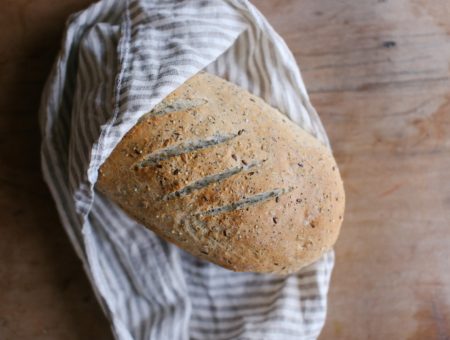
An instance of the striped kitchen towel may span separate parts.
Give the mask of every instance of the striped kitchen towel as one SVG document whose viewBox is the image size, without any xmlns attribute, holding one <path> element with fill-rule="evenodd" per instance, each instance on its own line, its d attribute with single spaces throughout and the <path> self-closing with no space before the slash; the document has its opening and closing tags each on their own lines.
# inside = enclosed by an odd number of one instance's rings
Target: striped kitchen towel
<svg viewBox="0 0 450 340">
<path fill-rule="evenodd" d="M 284 42 L 255 7 L 246 0 L 102 0 L 74 15 L 68 21 L 62 47 L 44 90 L 40 114 L 40 120 L 43 139 L 41 152 L 43 174 L 54 198 L 63 225 L 84 267 L 117 339 L 213 339 L 316 339 L 323 325 L 326 311 L 326 298 L 333 261 L 333 252 L 328 253 L 319 261 L 296 274 L 285 277 L 247 273 L 235 273 L 193 257 L 161 239 L 131 219 L 112 203 L 95 191 L 98 169 L 121 139 L 140 117 L 191 76 L 203 69 L 230 80 L 264 99 L 327 144 L 328 140 L 318 117 L 309 100 L 295 59 Z"/>
</svg>

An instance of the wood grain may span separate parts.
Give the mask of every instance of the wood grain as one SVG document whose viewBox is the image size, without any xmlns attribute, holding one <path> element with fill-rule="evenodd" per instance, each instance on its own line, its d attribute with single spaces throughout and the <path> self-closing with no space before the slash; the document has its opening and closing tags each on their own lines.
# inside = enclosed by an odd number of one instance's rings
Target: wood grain
<svg viewBox="0 0 450 340">
<path fill-rule="evenodd" d="M 346 184 L 348 204 L 342 234 L 336 248 L 337 261 L 330 292 L 328 319 L 320 339 L 448 339 L 450 335 L 450 82 L 450 2 L 443 0 L 254 0 L 255 4 L 268 18 L 290 47 L 299 63 L 313 102 L 325 124 Z M 0 339 L 111 339 L 109 327 L 95 301 L 82 269 L 59 223 L 53 203 L 41 178 L 39 167 L 39 138 L 36 113 L 42 86 L 58 47 L 64 21 L 68 14 L 87 5 L 90 1 L 0 0 L 0 245 Z"/>
<path fill-rule="evenodd" d="M 112 339 L 111 332 L 94 296 L 80 262 L 76 256 L 60 224 L 54 204 L 41 178 L 39 154 L 40 139 L 38 126 L 37 113 L 42 87 L 58 49 L 65 20 L 69 14 L 86 6 L 89 1 L 10 1 L 0 0 L 0 221 L 0 340 L 40 339 Z"/>
<path fill-rule="evenodd" d="M 384 0 L 380 1 L 323 0 L 313 1 L 261 1 L 254 2 L 266 15 L 294 52 L 315 106 L 322 118 L 330 137 L 345 182 L 348 201 L 343 231 L 336 247 L 337 261 L 330 289 L 328 318 L 320 339 L 450 339 L 450 82 L 449 73 L 450 51 L 450 3 L 443 1 Z"/>
</svg>

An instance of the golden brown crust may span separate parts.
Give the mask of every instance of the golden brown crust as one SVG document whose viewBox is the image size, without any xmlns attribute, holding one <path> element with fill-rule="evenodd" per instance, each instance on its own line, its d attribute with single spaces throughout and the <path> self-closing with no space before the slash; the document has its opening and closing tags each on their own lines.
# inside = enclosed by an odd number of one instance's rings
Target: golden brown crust
<svg viewBox="0 0 450 340">
<path fill-rule="evenodd" d="M 137 220 L 165 239 L 179 246 L 194 255 L 236 271 L 290 273 L 315 261 L 335 243 L 342 223 L 345 201 L 343 186 L 336 163 L 330 151 L 317 140 L 259 98 L 232 84 L 208 73 L 199 73 L 190 79 L 167 97 L 129 131 L 100 169 L 97 188 Z"/>
</svg>

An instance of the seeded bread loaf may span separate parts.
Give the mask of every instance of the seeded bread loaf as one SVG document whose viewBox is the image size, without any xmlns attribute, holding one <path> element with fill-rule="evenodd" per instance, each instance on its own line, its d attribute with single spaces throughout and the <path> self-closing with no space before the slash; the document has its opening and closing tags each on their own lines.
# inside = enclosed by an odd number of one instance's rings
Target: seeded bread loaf
<svg viewBox="0 0 450 340">
<path fill-rule="evenodd" d="M 330 151 L 317 140 L 261 99 L 222 79 L 206 73 L 199 73 L 184 83 L 141 119 L 124 137 L 100 169 L 97 188 L 131 216 L 164 239 L 175 244 L 194 255 L 235 271 L 290 273 L 316 260 L 336 242 L 343 217 L 345 196 L 342 182 L 334 159 Z"/>
</svg>

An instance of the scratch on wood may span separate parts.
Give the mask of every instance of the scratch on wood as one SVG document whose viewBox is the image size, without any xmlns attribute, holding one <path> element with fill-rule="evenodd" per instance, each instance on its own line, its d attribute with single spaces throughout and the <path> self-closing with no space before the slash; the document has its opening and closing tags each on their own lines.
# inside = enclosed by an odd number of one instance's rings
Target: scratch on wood
<svg viewBox="0 0 450 340">
<path fill-rule="evenodd" d="M 402 183 L 398 183 L 387 190 L 383 192 L 378 196 L 380 197 L 384 197 L 388 196 L 401 188 L 403 184 Z"/>
<path fill-rule="evenodd" d="M 450 338 L 446 328 L 444 317 L 441 310 L 436 302 L 437 301 L 432 301 L 431 305 L 432 309 L 432 315 L 431 313 L 432 318 L 435 323 L 438 337 L 437 338 L 437 339 L 442 340 L 447 340 Z"/>
<path fill-rule="evenodd" d="M 380 82 L 366 83 L 358 86 L 337 88 L 339 87 L 328 88 L 324 88 L 312 89 L 308 92 L 312 94 L 325 93 L 332 93 L 355 92 L 361 92 L 373 90 L 383 90 L 394 87 L 398 88 L 398 86 L 405 86 L 409 87 L 420 86 L 422 89 L 426 83 L 441 82 L 448 82 L 450 79 L 450 77 L 446 76 L 445 77 L 429 78 L 420 78 L 405 80 L 396 80 L 385 82 Z"/>
</svg>

